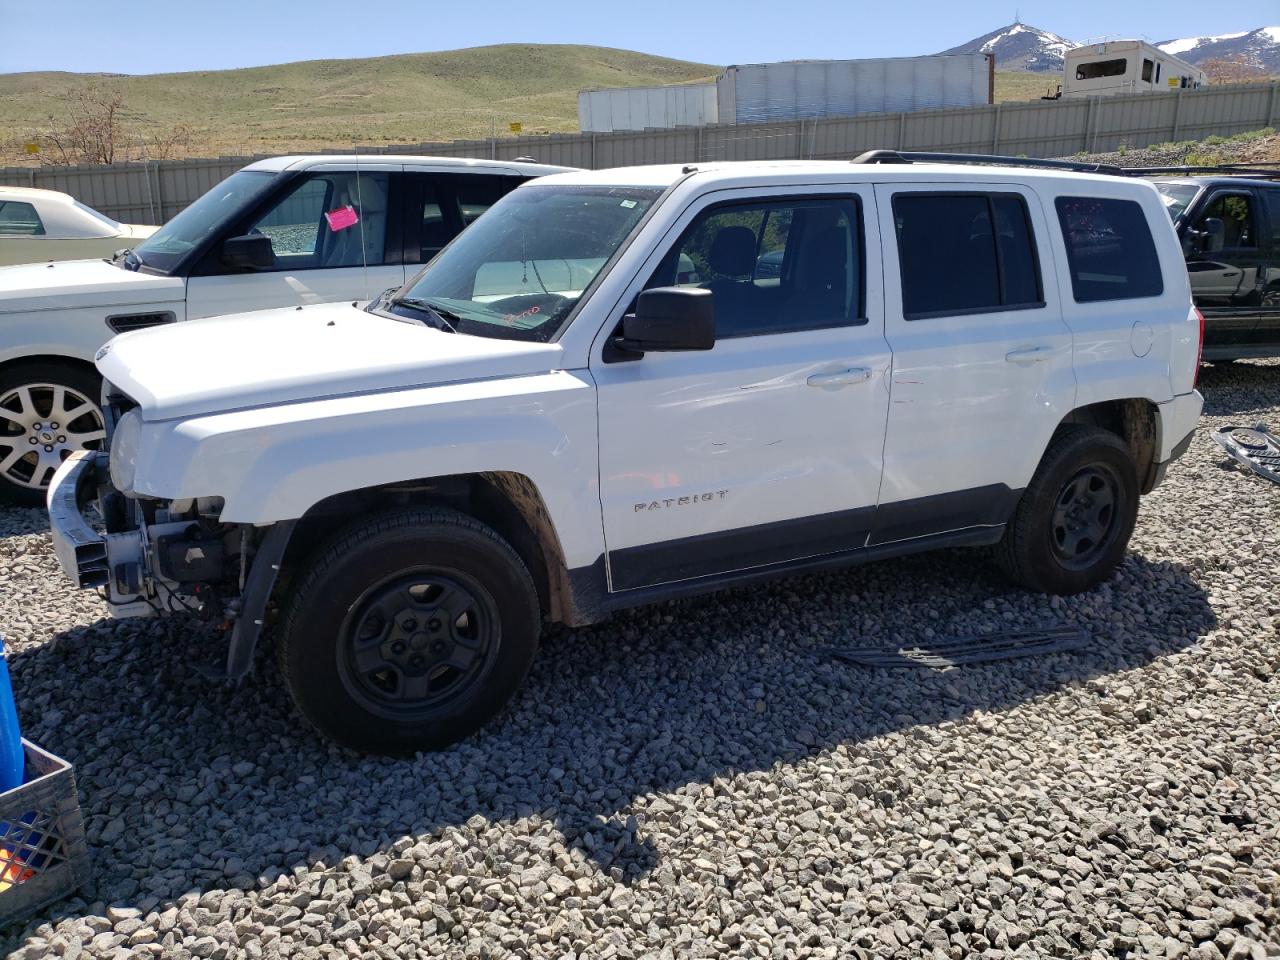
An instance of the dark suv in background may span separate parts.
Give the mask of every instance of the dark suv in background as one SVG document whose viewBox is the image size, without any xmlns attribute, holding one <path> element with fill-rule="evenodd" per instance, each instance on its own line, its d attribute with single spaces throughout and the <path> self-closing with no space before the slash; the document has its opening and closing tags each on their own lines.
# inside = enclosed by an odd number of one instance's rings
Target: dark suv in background
<svg viewBox="0 0 1280 960">
<path fill-rule="evenodd" d="M 1280 356 L 1280 171 L 1266 170 L 1217 175 L 1161 176 L 1154 180 L 1183 244 L 1194 303 L 1205 317 L 1204 359 L 1211 360 Z"/>
</svg>

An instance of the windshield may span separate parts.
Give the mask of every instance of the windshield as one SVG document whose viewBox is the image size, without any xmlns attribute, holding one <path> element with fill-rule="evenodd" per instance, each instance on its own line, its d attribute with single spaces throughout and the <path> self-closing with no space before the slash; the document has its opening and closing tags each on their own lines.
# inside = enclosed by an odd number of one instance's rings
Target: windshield
<svg viewBox="0 0 1280 960">
<path fill-rule="evenodd" d="M 200 197 L 134 249 L 133 253 L 143 266 L 165 272 L 171 271 L 186 255 L 243 208 L 247 202 L 263 191 L 272 181 L 275 175 L 266 171 L 242 171 L 232 175 Z"/>
<path fill-rule="evenodd" d="M 457 332 L 501 338 L 547 341 L 556 335 L 582 294 L 660 194 L 660 188 L 638 188 L 532 185 L 519 188 L 500 200 L 444 250 L 393 302 L 396 312 L 406 315 L 425 306 L 444 316 Z"/>
<path fill-rule="evenodd" d="M 1200 190 L 1198 185 L 1188 184 L 1160 183 L 1158 181 L 1155 185 L 1160 194 L 1166 209 L 1171 219 L 1176 222 L 1182 215 Z"/>
</svg>

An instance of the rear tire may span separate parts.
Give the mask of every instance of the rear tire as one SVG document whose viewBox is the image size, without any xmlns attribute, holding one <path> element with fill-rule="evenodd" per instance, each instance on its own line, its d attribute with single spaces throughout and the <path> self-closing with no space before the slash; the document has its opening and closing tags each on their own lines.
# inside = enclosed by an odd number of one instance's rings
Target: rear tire
<svg viewBox="0 0 1280 960">
<path fill-rule="evenodd" d="M 100 449 L 105 441 L 104 419 L 100 406 L 101 382 L 93 370 L 55 361 L 33 361 L 13 365 L 0 372 L 0 500 L 19 506 L 40 506 L 44 504 L 49 482 L 57 468 L 72 452 L 82 449 Z"/>
<path fill-rule="evenodd" d="M 540 620 L 535 588 L 527 569 L 512 547 L 485 524 L 448 509 L 413 509 L 375 516 L 349 526 L 307 560 L 288 604 L 279 651 L 283 679 L 300 711 L 320 733 L 358 751 L 399 756 L 443 748 L 473 733 L 500 712 L 523 681 L 537 648 Z"/>
<path fill-rule="evenodd" d="M 1108 577 L 1123 558 L 1136 521 L 1140 490 L 1136 470 L 1126 444 L 1112 432 L 1077 424 L 1062 429 L 1052 441 L 1009 522 L 995 553 L 998 563 L 1011 580 L 1034 591 L 1070 596 L 1090 589 Z"/>
</svg>

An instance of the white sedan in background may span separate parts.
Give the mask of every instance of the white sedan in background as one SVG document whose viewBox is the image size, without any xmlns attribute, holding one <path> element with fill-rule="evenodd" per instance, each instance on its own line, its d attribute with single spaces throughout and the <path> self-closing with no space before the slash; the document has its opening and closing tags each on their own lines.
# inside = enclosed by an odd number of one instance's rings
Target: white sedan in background
<svg viewBox="0 0 1280 960">
<path fill-rule="evenodd" d="M 132 247 L 156 231 L 156 226 L 121 224 L 77 201 L 67 194 L 52 190 L 0 186 L 0 265 L 109 257 L 119 249 Z"/>
</svg>

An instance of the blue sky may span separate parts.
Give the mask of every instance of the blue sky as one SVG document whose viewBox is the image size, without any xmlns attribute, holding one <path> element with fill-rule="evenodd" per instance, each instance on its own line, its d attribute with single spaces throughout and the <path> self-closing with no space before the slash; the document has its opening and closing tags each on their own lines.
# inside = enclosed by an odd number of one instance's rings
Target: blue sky
<svg viewBox="0 0 1280 960">
<path fill-rule="evenodd" d="M 356 57 L 447 49 L 504 42 L 591 43 L 719 64 L 802 58 L 847 58 L 935 53 L 1012 21 L 1017 8 L 1023 21 L 1079 41 L 1103 35 L 1147 36 L 1154 39 L 1233 32 L 1280 23 L 1277 0 L 1240 0 L 1219 6 L 1196 0 L 1126 3 L 1098 0 L 1047 3 L 987 2 L 983 0 L 927 0 L 871 3 L 866 0 L 650 0 L 640 3 L 576 0 L 438 2 L 423 0 L 212 0 L 0 0 L 0 72 L 59 70 L 146 73 L 249 66 L 308 59 Z"/>
</svg>

